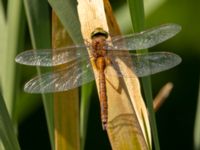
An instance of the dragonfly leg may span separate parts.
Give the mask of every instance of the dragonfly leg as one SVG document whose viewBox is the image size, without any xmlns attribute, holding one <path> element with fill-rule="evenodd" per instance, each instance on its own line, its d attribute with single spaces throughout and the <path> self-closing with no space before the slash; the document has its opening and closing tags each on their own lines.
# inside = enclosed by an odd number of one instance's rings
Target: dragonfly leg
<svg viewBox="0 0 200 150">
<path fill-rule="evenodd" d="M 92 57 L 91 60 L 92 67 L 96 70 L 98 70 L 96 63 L 96 58 L 94 57 Z"/>
<path fill-rule="evenodd" d="M 107 57 L 105 57 L 105 60 L 106 66 L 109 65 L 113 64 L 112 63 L 111 60 Z"/>
</svg>

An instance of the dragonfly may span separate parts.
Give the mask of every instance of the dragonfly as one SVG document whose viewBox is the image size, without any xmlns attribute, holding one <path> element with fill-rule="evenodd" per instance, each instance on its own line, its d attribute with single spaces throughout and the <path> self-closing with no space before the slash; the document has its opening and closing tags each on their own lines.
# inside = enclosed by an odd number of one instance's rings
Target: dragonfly
<svg viewBox="0 0 200 150">
<path fill-rule="evenodd" d="M 97 77 L 99 81 L 99 94 L 101 113 L 101 117 L 103 129 L 107 129 L 108 114 L 108 110 L 106 88 L 106 71 L 108 66 L 112 66 L 116 73 L 114 74 L 118 77 L 132 77 L 127 73 L 123 72 L 119 67 L 118 59 L 122 60 L 132 71 L 137 77 L 142 77 L 157 73 L 172 68 L 181 62 L 181 58 L 173 52 L 153 52 L 136 54 L 138 53 L 129 53 L 130 51 L 146 49 L 154 46 L 176 35 L 181 30 L 181 26 L 176 24 L 171 23 L 158 26 L 141 32 L 123 36 L 118 36 L 112 37 L 111 40 L 108 40 L 109 33 L 102 28 L 96 28 L 91 34 L 91 42 L 85 42 L 85 44 L 70 46 L 56 49 L 28 50 L 21 53 L 16 56 L 16 62 L 22 64 L 32 66 L 38 66 L 47 67 L 58 66 L 63 64 L 67 64 L 65 69 L 47 73 L 37 76 L 26 83 L 24 87 L 25 92 L 32 93 L 40 93 L 61 92 L 76 88 L 92 81 Z M 94 76 L 95 69 L 98 75 Z M 86 49 L 89 49 L 90 55 L 88 53 Z"/>
</svg>

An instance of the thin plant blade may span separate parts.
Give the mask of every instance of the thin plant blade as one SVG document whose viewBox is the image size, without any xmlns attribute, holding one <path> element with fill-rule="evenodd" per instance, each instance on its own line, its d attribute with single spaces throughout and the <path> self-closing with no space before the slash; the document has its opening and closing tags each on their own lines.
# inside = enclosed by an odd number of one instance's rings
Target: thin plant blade
<svg viewBox="0 0 200 150">
<path fill-rule="evenodd" d="M 85 143 L 86 139 L 87 131 L 87 125 L 89 113 L 90 107 L 90 103 L 91 99 L 89 98 L 91 97 L 95 84 L 94 86 L 94 82 L 92 82 L 90 83 L 82 86 L 81 91 L 82 95 L 81 96 L 81 100 L 80 117 L 80 134 L 81 150 L 84 150 Z"/>
<path fill-rule="evenodd" d="M 130 16 L 129 5 L 125 2 L 124 1 L 123 5 L 119 6 L 121 7 L 115 10 L 115 15 L 119 23 L 120 28 L 123 34 L 124 33 L 129 32 L 132 28 L 132 24 Z M 167 0 L 153 0 L 149 1 L 145 1 L 144 3 L 145 15 L 146 18 L 152 14 L 157 9 L 163 5 L 166 1 Z M 134 11 L 133 9 L 130 11 Z M 140 15 L 142 15 L 141 13 Z"/>
<path fill-rule="evenodd" d="M 52 0 L 48 0 L 51 6 L 62 23 L 65 29 L 68 33 L 69 35 L 76 44 L 78 43 L 82 43 L 83 42 L 80 30 L 80 24 L 78 19 L 77 8 L 77 2 L 73 0 L 58 0 L 60 1 Z"/>
<path fill-rule="evenodd" d="M 14 118 L 15 109 L 16 103 L 16 98 L 19 91 L 17 89 L 19 84 L 17 84 L 19 80 L 19 73 L 17 73 L 17 67 L 15 61 L 15 57 L 19 49 L 22 49 L 24 42 L 23 38 L 24 34 L 24 28 L 25 18 L 23 5 L 22 0 L 17 1 L 11 0 L 12 1 L 8 1 L 7 18 L 7 32 L 6 47 L 4 55 L 5 59 L 4 66 L 3 70 L 4 76 L 2 83 L 2 90 L 5 100 L 8 111 L 12 119 Z"/>
<path fill-rule="evenodd" d="M 5 86 L 6 83 L 4 77 L 5 79 L 5 74 L 4 72 L 6 67 L 5 66 L 6 50 L 6 48 L 7 44 L 6 46 L 7 34 L 7 29 L 6 14 L 4 10 L 5 5 L 4 7 L 3 2 L 4 1 L 0 0 L 0 34 L 1 32 L 0 37 L 0 65 L 1 63 L 0 70 L 0 81 L 3 87 L 4 86 Z"/>
<path fill-rule="evenodd" d="M 128 0 L 128 4 L 131 18 L 133 28 L 134 32 L 139 32 L 143 30 L 144 28 L 145 22 L 144 18 L 145 16 L 144 11 L 144 7 L 143 0 Z"/>
<path fill-rule="evenodd" d="M 194 146 L 195 150 L 199 150 L 200 148 L 200 81 L 199 84 L 199 89 L 198 98 L 197 107 L 196 116 L 194 130 Z"/>
<path fill-rule="evenodd" d="M 19 144 L 17 138 L 16 134 L 15 134 L 11 119 L 10 119 L 5 103 L 3 98 L 0 92 L 0 138 L 3 143 L 4 148 L 7 150 L 20 150 Z"/>
<path fill-rule="evenodd" d="M 49 48 L 51 47 L 50 40 L 51 42 L 50 36 L 51 38 L 50 21 L 50 17 L 48 3 L 44 0 L 33 0 L 35 1 L 29 0 L 24 0 L 25 11 L 26 13 L 28 24 L 30 34 L 31 38 L 32 45 L 34 49 L 43 48 Z M 53 102 L 52 97 L 51 95 L 47 95 L 49 96 L 43 94 L 42 96 L 43 98 L 43 102 L 45 110 L 45 114 L 46 116 L 47 122 L 50 138 L 52 149 L 54 148 L 54 136 L 53 132 L 54 127 L 53 118 Z M 37 70 L 40 75 L 41 70 L 38 67 Z"/>
<path fill-rule="evenodd" d="M 153 109 L 153 101 L 151 85 L 151 81 L 150 77 L 145 77 L 143 78 L 142 79 L 142 83 L 144 91 L 145 97 L 147 104 L 147 106 L 149 113 L 150 122 L 152 130 L 154 142 L 155 144 L 155 149 L 158 150 L 160 149 L 159 141 L 158 137 L 157 128 L 156 122 L 155 113 Z M 145 16 L 143 0 L 128 0 L 129 7 L 130 13 L 132 20 L 133 29 L 135 32 L 139 32 L 143 30 L 145 25 Z M 144 52 L 148 52 L 148 50 L 144 50 Z M 151 136 L 150 134 L 149 136 Z"/>
</svg>

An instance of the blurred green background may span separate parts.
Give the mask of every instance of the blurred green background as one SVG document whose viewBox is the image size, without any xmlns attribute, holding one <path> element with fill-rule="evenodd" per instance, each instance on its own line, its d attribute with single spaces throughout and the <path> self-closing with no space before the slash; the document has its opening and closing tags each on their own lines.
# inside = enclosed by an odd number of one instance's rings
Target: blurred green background
<svg viewBox="0 0 200 150">
<path fill-rule="evenodd" d="M 194 149 L 194 129 L 197 105 L 199 86 L 200 54 L 200 0 L 151 0 L 145 0 L 146 28 L 157 26 L 166 23 L 176 23 L 182 26 L 182 30 L 178 35 L 171 39 L 150 49 L 149 51 L 169 51 L 178 54 L 182 59 L 182 63 L 178 66 L 170 70 L 152 76 L 153 95 L 155 96 L 161 87 L 166 83 L 170 81 L 175 85 L 172 92 L 164 104 L 156 114 L 159 137 L 161 150 L 178 150 L 176 149 L 189 150 Z M 19 71 L 17 73 L 21 74 L 21 78 L 13 88 L 18 91 L 21 90 L 22 94 L 20 98 L 22 102 L 18 103 L 27 106 L 20 110 L 20 106 L 16 105 L 16 117 L 14 122 L 19 122 L 18 128 L 19 142 L 22 150 L 45 149 L 50 149 L 50 145 L 46 123 L 44 110 L 41 104 L 40 95 L 34 95 L 26 94 L 22 92 L 23 84 L 33 76 L 37 71 L 33 68 L 21 66 Z M 92 149 L 111 149 L 109 143 L 106 133 L 102 131 L 100 119 L 98 98 L 95 90 L 92 95 L 91 100 L 91 106 L 89 112 L 89 121 L 87 129 L 87 133 L 85 149 L 89 150 Z M 112 6 L 116 17 L 119 23 L 122 32 L 125 34 L 132 32 L 131 23 L 128 8 L 126 2 L 123 0 L 110 0 Z M 27 23 L 21 24 L 24 25 L 24 35 L 23 40 L 25 45 L 23 49 L 30 49 L 31 47 L 29 33 L 27 27 Z M 7 38 L 2 36 L 4 30 L 1 27 L 0 39 L 1 48 L 3 48 L 3 41 Z M 1 3 L 0 9 L 7 10 L 7 1 L 3 0 Z M 2 49 L 0 49 L 0 56 L 4 53 Z M 4 24 L 0 21 L 0 27 Z M 2 72 L 2 68 L 0 65 L 0 73 Z M 0 83 L 6 82 L 0 79 Z"/>
</svg>

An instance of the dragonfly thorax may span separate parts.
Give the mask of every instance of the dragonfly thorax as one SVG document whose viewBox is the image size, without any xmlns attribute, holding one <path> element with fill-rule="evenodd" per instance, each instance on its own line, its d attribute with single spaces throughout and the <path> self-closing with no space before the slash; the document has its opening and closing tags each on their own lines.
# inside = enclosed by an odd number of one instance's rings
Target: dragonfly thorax
<svg viewBox="0 0 200 150">
<path fill-rule="evenodd" d="M 106 37 L 102 35 L 97 35 L 93 37 L 92 40 L 92 46 L 93 56 L 96 57 L 104 57 L 106 54 L 106 48 L 105 50 L 106 44 Z"/>
<path fill-rule="evenodd" d="M 96 28 L 92 33 L 91 35 L 92 43 L 93 56 L 96 57 L 105 56 L 106 52 L 105 48 L 106 46 L 106 40 L 108 36 L 108 33 L 101 28 Z"/>
</svg>

